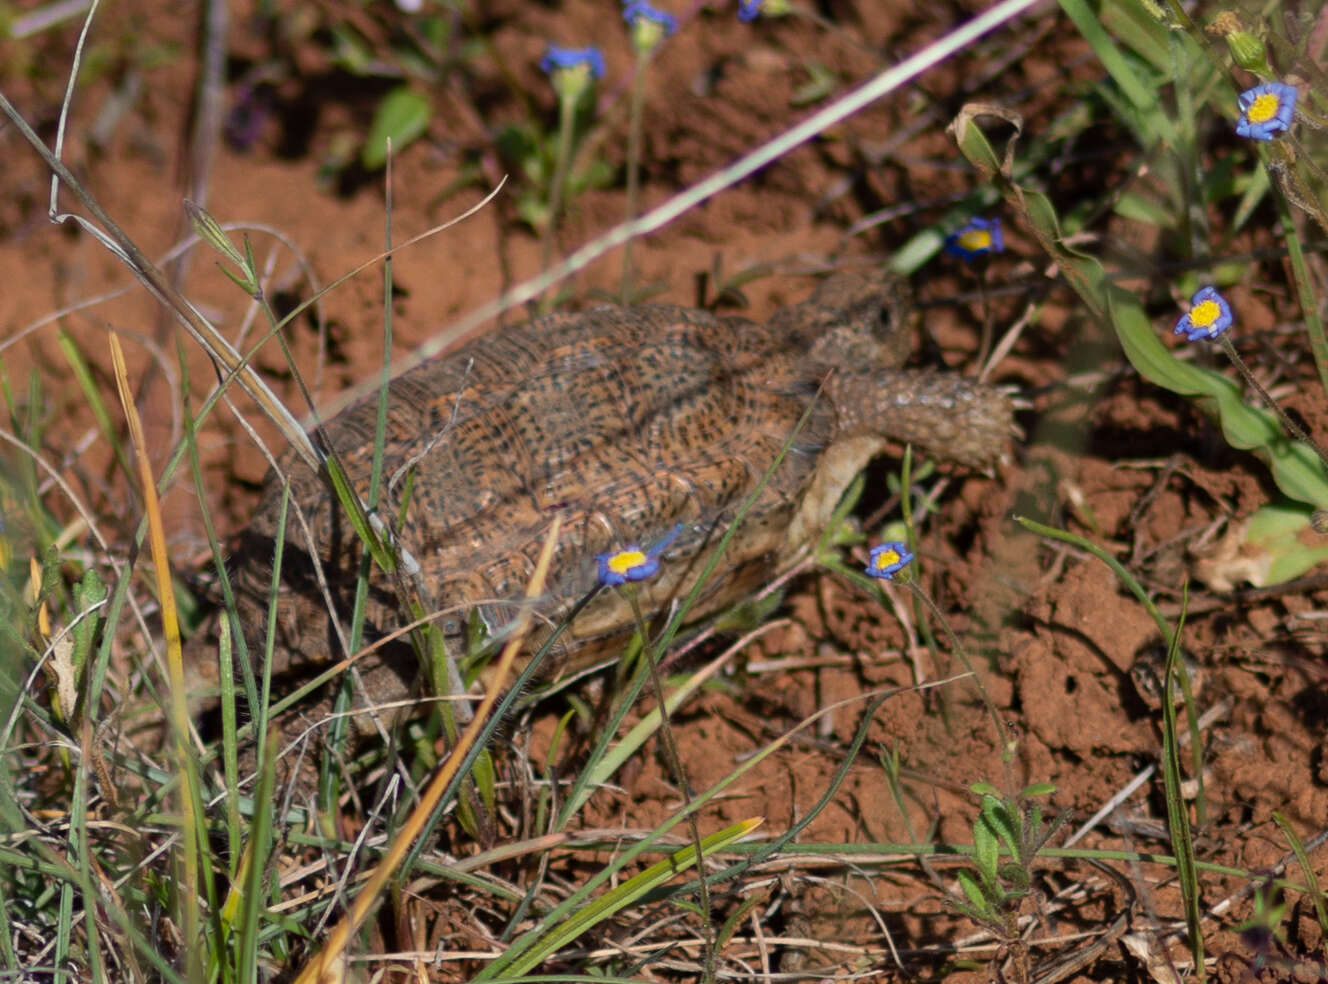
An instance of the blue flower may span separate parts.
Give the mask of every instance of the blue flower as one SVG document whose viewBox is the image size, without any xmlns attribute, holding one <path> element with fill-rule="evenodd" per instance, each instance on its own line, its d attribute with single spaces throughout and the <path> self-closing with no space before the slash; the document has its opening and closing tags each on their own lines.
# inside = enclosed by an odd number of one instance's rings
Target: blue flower
<svg viewBox="0 0 1328 984">
<path fill-rule="evenodd" d="M 743 22 L 751 22 L 763 13 L 768 16 L 781 16 L 789 14 L 791 10 L 786 0 L 740 0 L 737 15 L 739 20 Z"/>
<path fill-rule="evenodd" d="M 676 31 L 677 23 L 673 15 L 659 9 L 644 0 L 631 0 L 624 5 L 623 14 L 625 20 L 630 26 L 633 46 L 639 54 L 648 55 L 668 36 Z"/>
<path fill-rule="evenodd" d="M 868 564 L 865 571 L 869 576 L 880 579 L 893 580 L 895 574 L 909 564 L 914 558 L 914 554 L 909 551 L 903 542 L 886 542 L 871 549 Z"/>
<path fill-rule="evenodd" d="M 1236 126 L 1237 135 L 1260 141 L 1271 141 L 1275 135 L 1287 131 L 1292 123 L 1298 92 L 1295 86 L 1277 82 L 1269 82 L 1251 88 L 1241 93 L 1238 98 L 1241 115 Z"/>
<path fill-rule="evenodd" d="M 1189 341 L 1217 338 L 1232 326 L 1234 319 L 1229 304 L 1214 287 L 1208 286 L 1202 288 L 1193 295 L 1189 312 L 1180 318 L 1174 329 L 1174 334 L 1184 334 Z"/>
<path fill-rule="evenodd" d="M 1004 250 L 1003 236 L 999 219 L 986 220 L 981 218 L 971 218 L 968 223 L 955 232 L 946 237 L 944 245 L 946 252 L 967 260 L 983 255 Z"/>
<path fill-rule="evenodd" d="M 596 79 L 602 78 L 605 71 L 604 61 L 601 53 L 596 47 L 576 48 L 568 48 L 550 44 L 540 62 L 540 69 L 552 77 L 560 72 L 579 68 L 583 66 L 588 67 L 590 74 Z"/>
<path fill-rule="evenodd" d="M 635 545 L 616 551 L 596 556 L 598 579 L 601 585 L 611 587 L 621 585 L 629 581 L 642 581 L 654 576 L 658 572 L 660 555 L 674 540 L 684 527 L 679 522 L 669 534 L 648 550 Z"/>
<path fill-rule="evenodd" d="M 665 35 L 675 34 L 677 23 L 675 17 L 667 12 L 660 10 L 644 0 L 631 0 L 624 4 L 623 15 L 626 22 L 633 25 L 642 20 L 650 21 L 662 28 Z"/>
</svg>

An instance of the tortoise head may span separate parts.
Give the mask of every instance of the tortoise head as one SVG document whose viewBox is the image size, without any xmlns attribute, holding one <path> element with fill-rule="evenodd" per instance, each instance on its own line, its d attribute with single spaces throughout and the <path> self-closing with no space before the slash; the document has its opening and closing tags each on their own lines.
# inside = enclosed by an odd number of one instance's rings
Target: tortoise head
<svg viewBox="0 0 1328 984">
<path fill-rule="evenodd" d="M 912 345 L 908 313 L 912 307 L 908 286 L 899 276 L 883 270 L 838 273 L 823 281 L 808 299 L 778 313 L 771 324 L 786 333 L 790 350 L 806 352 L 816 370 L 898 367 L 906 358 Z"/>
</svg>

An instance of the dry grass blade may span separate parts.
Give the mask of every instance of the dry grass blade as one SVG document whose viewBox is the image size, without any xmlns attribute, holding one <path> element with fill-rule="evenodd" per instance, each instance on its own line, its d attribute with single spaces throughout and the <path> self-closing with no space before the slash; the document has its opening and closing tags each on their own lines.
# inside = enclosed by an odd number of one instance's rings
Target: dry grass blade
<svg viewBox="0 0 1328 984">
<path fill-rule="evenodd" d="M 118 392 L 125 414 L 140 474 L 140 488 L 149 525 L 149 542 L 153 560 L 166 647 L 170 689 L 169 713 L 180 775 L 188 778 L 192 773 L 187 741 L 189 723 L 180 634 L 164 528 L 151 465 L 148 459 L 141 421 L 131 395 L 123 353 L 117 335 L 112 333 L 109 338 Z M 198 924 L 195 900 L 199 899 L 199 853 L 195 835 L 198 828 L 194 807 L 196 785 L 186 781 L 181 787 L 180 802 L 184 851 L 183 866 L 183 892 L 180 897 L 186 943 L 191 967 L 198 963 Z"/>
</svg>

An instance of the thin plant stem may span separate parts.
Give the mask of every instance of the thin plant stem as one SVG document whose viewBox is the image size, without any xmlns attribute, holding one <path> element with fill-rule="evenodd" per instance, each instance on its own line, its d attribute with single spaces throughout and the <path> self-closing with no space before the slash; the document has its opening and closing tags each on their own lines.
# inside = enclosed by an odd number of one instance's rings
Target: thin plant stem
<svg viewBox="0 0 1328 984">
<path fill-rule="evenodd" d="M 650 641 L 648 628 L 640 608 L 636 590 L 624 591 L 629 601 L 642 638 L 642 656 L 647 665 L 653 691 L 659 709 L 661 742 L 670 766 L 685 798 L 690 803 L 695 797 L 672 731 L 663 683 L 659 673 L 655 645 Z M 708 884 L 704 871 L 704 857 L 696 814 L 693 810 L 687 817 L 688 825 L 697 854 L 698 885 L 699 899 L 705 936 L 705 954 L 703 984 L 711 984 L 715 977 L 716 952 Z"/>
<path fill-rule="evenodd" d="M 978 276 L 978 285 L 979 301 L 983 316 L 978 355 L 974 364 L 980 369 L 986 365 L 993 343 L 995 329 L 994 324 L 994 314 L 990 301 L 988 284 L 989 274 L 989 264 L 984 261 Z"/>
<path fill-rule="evenodd" d="M 1268 407 L 1274 411 L 1286 430 L 1297 439 L 1312 448 L 1326 468 L 1328 468 L 1328 456 L 1320 445 L 1287 415 L 1263 386 L 1259 383 L 1237 351 L 1227 334 L 1219 336 L 1219 341 L 1229 358 L 1249 384 L 1253 387 Z"/>
<path fill-rule="evenodd" d="M 1314 359 L 1321 388 L 1328 394 L 1328 343 L 1312 285 L 1313 281 L 1308 270 L 1300 237 L 1291 207 L 1291 201 L 1284 193 L 1275 197 L 1287 253 L 1287 257 L 1291 265 L 1293 282 L 1296 288 L 1305 323 L 1306 333 Z"/>
<path fill-rule="evenodd" d="M 1014 744 L 1009 733 L 985 687 L 981 677 L 976 671 L 967 652 L 943 614 L 919 584 L 913 575 L 906 580 L 900 579 L 926 607 L 941 626 L 948 638 L 954 651 L 971 677 L 984 705 L 991 716 L 1001 750 L 1002 761 L 1008 765 L 1012 760 Z"/>
<path fill-rule="evenodd" d="M 577 99 L 560 95 L 558 138 L 554 173 L 550 190 L 548 213 L 541 244 L 541 271 L 547 271 L 552 261 L 554 240 L 563 205 L 564 191 L 570 161 Z"/>
<path fill-rule="evenodd" d="M 649 52 L 638 50 L 636 69 L 632 87 L 629 120 L 629 139 L 627 161 L 627 186 L 626 190 L 627 208 L 626 221 L 630 222 L 636 217 L 639 198 L 640 168 L 646 76 L 651 56 Z M 633 275 L 632 254 L 633 240 L 629 240 L 624 244 L 620 299 L 624 305 L 631 302 Z"/>
</svg>

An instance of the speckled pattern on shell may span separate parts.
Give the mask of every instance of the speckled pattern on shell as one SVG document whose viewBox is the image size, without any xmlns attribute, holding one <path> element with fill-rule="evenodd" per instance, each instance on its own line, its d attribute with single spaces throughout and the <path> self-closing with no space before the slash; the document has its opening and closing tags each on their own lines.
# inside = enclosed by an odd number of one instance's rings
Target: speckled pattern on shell
<svg viewBox="0 0 1328 984">
<path fill-rule="evenodd" d="M 804 303 L 783 309 L 766 324 L 673 306 L 601 307 L 508 327 L 398 377 L 390 386 L 384 469 L 385 515 L 401 516 L 405 464 L 414 466 L 414 480 L 399 539 L 419 563 L 448 638 L 458 646 L 469 611 L 478 610 L 495 630 L 510 621 L 554 515 L 565 523 L 538 615 L 549 626 L 596 585 L 595 555 L 634 544 L 648 549 L 682 522 L 682 532 L 665 553 L 659 576 L 638 587 L 645 612 L 661 610 L 686 593 L 745 497 L 770 478 L 731 542 L 698 611 L 714 611 L 774 577 L 821 528 L 849 480 L 890 442 L 910 441 L 968 466 L 987 467 L 1002 453 L 1011 431 L 1010 402 L 995 390 L 948 374 L 896 369 L 911 348 L 901 283 L 880 274 L 832 276 Z M 277 671 L 340 657 L 299 522 L 290 516 L 277 638 Z M 278 463 L 308 521 L 341 619 L 349 619 L 360 552 L 354 532 L 320 479 L 288 451 Z M 249 644 L 261 639 L 282 481 L 275 472 L 232 561 Z M 368 490 L 377 402 L 372 396 L 333 418 L 324 430 L 362 496 Z M 630 628 L 632 612 L 616 591 L 604 591 L 579 615 L 562 641 L 563 659 Z M 394 586 L 376 573 L 368 601 L 366 641 L 401 625 Z M 413 658 L 403 644 L 376 660 L 396 666 L 369 686 L 375 699 L 405 696 Z"/>
</svg>

